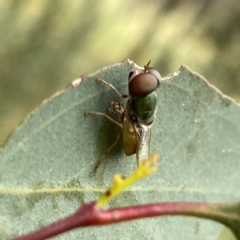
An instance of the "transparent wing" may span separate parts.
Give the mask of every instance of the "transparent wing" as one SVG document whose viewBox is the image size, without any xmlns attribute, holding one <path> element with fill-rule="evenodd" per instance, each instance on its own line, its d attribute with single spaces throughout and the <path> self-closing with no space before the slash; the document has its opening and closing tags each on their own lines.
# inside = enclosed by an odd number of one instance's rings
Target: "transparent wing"
<svg viewBox="0 0 240 240">
<path fill-rule="evenodd" d="M 137 139 L 137 147 L 136 152 L 137 162 L 138 164 L 145 160 L 149 157 L 149 150 L 150 144 L 151 132 L 152 124 L 139 123 L 135 122 L 134 125 L 135 132 Z"/>
</svg>

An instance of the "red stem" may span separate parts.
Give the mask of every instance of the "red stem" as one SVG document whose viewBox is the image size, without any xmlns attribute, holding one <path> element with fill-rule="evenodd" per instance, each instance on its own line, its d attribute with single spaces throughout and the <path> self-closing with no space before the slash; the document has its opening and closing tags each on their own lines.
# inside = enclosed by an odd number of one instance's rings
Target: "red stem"
<svg viewBox="0 0 240 240">
<path fill-rule="evenodd" d="M 29 240 L 33 239 L 38 240 L 49 238 L 78 227 L 82 227 L 98 225 L 105 225 L 125 221 L 141 218 L 168 215 L 184 215 L 195 216 L 203 218 L 210 218 L 218 221 L 222 223 L 226 223 L 226 218 L 227 216 L 216 209 L 216 204 L 206 203 L 173 202 L 157 203 L 142 205 L 133 206 L 118 208 L 108 210 L 104 210 L 100 209 L 95 206 L 95 202 L 90 202 L 92 203 L 85 204 L 80 208 L 73 214 L 67 217 L 47 226 L 36 231 L 20 237 L 14 238 L 14 240 Z"/>
</svg>

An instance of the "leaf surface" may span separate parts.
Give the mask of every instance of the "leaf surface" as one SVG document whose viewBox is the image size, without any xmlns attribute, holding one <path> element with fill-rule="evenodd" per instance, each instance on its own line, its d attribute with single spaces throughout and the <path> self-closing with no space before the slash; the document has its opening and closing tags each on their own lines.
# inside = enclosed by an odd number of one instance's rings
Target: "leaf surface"
<svg viewBox="0 0 240 240">
<path fill-rule="evenodd" d="M 109 66 L 89 75 L 85 75 L 80 85 L 73 88 L 69 88 L 46 100 L 33 112 L 22 123 L 0 151 L 0 239 L 10 237 L 32 231 L 72 213 L 83 203 L 96 200 L 107 188 L 111 184 L 114 173 L 118 172 L 126 176 L 136 168 L 136 156 L 125 157 L 121 140 L 100 166 L 95 177 L 91 174 L 95 163 L 101 155 L 114 141 L 117 128 L 113 123 L 100 116 L 92 116 L 84 117 L 84 111 L 97 111 L 107 113 L 112 98 L 120 99 L 110 88 L 96 81 L 96 77 L 100 77 L 106 81 L 113 84 L 120 92 L 127 93 L 127 81 L 129 73 L 132 69 L 132 64 L 129 60 Z M 151 146 L 150 153 L 157 152 L 161 154 L 160 167 L 156 174 L 134 185 L 112 201 L 108 207 L 114 207 L 155 202 L 176 201 L 230 202 L 240 200 L 240 177 L 239 173 L 240 165 L 240 108 L 234 101 L 223 95 L 215 88 L 210 85 L 202 77 L 183 66 L 166 81 L 162 83 L 158 91 L 159 99 L 157 115 L 152 129 Z M 215 222 L 189 217 L 159 217 L 123 223 L 104 227 L 80 229 L 61 235 L 57 239 L 191 239 L 217 239 L 222 230 L 223 226 Z M 119 121 L 120 116 L 116 114 L 108 114 Z"/>
</svg>

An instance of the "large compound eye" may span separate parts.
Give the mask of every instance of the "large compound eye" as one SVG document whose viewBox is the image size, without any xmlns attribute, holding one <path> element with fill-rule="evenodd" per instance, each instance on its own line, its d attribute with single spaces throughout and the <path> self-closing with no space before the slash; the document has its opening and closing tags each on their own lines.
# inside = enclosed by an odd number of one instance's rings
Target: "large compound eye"
<svg viewBox="0 0 240 240">
<path fill-rule="evenodd" d="M 156 78 L 159 82 L 160 85 L 161 78 L 162 78 L 160 74 L 156 69 L 149 67 L 147 67 L 146 70 L 146 72 L 151 74 L 156 77 Z"/>
<path fill-rule="evenodd" d="M 149 73 L 143 73 L 136 75 L 129 83 L 129 94 L 133 97 L 142 97 L 147 95 L 152 92 L 158 87 L 159 83 L 158 79 L 153 74 Z"/>
</svg>

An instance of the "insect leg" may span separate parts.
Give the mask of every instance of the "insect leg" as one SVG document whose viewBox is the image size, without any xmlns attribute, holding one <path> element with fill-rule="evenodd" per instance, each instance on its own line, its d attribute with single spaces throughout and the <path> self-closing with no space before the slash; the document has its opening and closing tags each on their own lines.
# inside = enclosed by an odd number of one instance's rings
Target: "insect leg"
<svg viewBox="0 0 240 240">
<path fill-rule="evenodd" d="M 120 137 L 121 129 L 121 127 L 118 127 L 116 137 L 116 139 L 111 145 L 103 154 L 101 157 L 96 163 L 93 171 L 94 175 L 95 175 L 97 169 L 108 153 L 114 148 L 118 141 Z"/>
<path fill-rule="evenodd" d="M 99 115 L 103 116 L 109 120 L 114 123 L 118 126 L 116 137 L 116 139 L 111 145 L 103 154 L 99 160 L 97 161 L 93 170 L 93 174 L 95 175 L 97 169 L 106 156 L 114 147 L 117 143 L 120 137 L 121 130 L 123 126 L 123 124 L 119 123 L 107 115 L 107 114 L 99 112 L 92 112 L 88 111 L 90 112 L 85 112 L 84 114 L 85 116 L 90 115 Z"/>
<path fill-rule="evenodd" d="M 121 98 L 125 98 L 130 97 L 128 96 L 130 95 L 122 94 L 111 84 L 107 82 L 100 78 L 97 78 L 97 82 L 98 80 L 99 82 L 104 84 L 108 86 L 109 87 L 118 94 Z"/>
<path fill-rule="evenodd" d="M 84 112 L 84 114 L 85 116 L 90 115 L 99 115 L 103 116 L 120 127 L 121 129 L 123 125 L 120 123 L 119 123 L 109 116 L 107 114 L 99 112 L 91 111 L 87 111 L 89 112 Z"/>
</svg>

